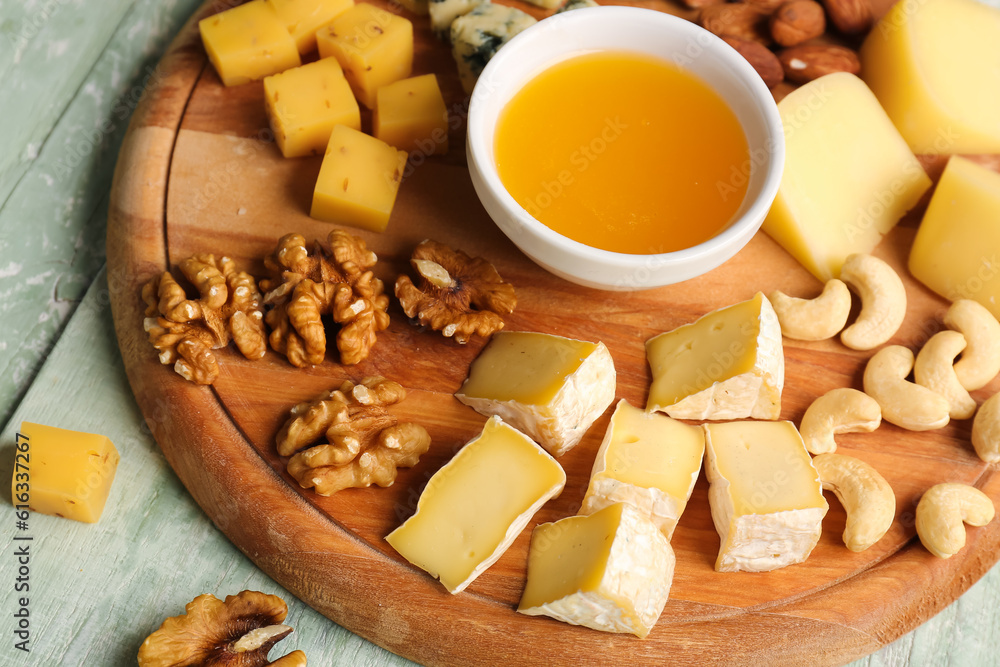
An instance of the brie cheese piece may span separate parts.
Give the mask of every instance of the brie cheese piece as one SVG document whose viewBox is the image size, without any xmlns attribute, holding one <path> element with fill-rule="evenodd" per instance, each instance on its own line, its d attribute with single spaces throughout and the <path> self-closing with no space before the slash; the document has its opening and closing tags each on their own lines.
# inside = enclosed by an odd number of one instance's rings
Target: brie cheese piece
<svg viewBox="0 0 1000 667">
<path fill-rule="evenodd" d="M 669 594 L 675 563 L 674 553 L 668 541 L 654 524 L 631 505 L 618 503 L 589 516 L 576 516 L 537 526 L 533 533 L 529 554 L 527 582 L 517 611 L 528 615 L 545 615 L 569 623 L 607 632 L 631 633 L 644 638 L 659 618 Z"/>
<path fill-rule="evenodd" d="M 555 456 L 560 456 L 576 445 L 593 423 L 615 399 L 616 375 L 611 356 L 604 344 L 580 341 L 543 333 L 497 332 L 471 366 L 469 375 L 456 397 L 482 414 L 499 416 L 531 437 Z"/>
<path fill-rule="evenodd" d="M 699 474 L 705 449 L 704 431 L 700 427 L 688 425 L 661 414 L 645 412 L 623 400 L 618 403 L 595 461 L 587 491 L 580 512 L 586 516 L 617 502 L 625 502 L 637 508 L 653 522 L 669 540 L 690 496 Z"/>
<path fill-rule="evenodd" d="M 780 326 L 772 305 L 759 291 L 752 299 L 711 312 L 693 323 L 659 335 L 647 341 L 646 351 L 653 378 L 646 409 L 661 411 L 676 419 L 721 420 L 744 418 L 775 419 L 779 418 L 784 377 L 784 363 Z"/>
<path fill-rule="evenodd" d="M 502 555 L 544 503 L 561 493 L 566 481 L 564 470 L 552 457 L 526 436 L 494 416 L 487 422 L 482 433 L 467 444 L 444 466 L 430 478 L 418 501 L 416 513 L 386 537 L 387 542 L 407 560 L 436 577 L 453 594 L 463 590 Z"/>
<path fill-rule="evenodd" d="M 799 433 L 790 421 L 766 422 L 745 421 L 704 425 L 706 437 L 706 475 L 710 484 L 709 499 L 714 524 L 722 541 L 715 568 L 719 572 L 749 571 L 769 571 L 804 561 L 818 542 L 823 518 L 827 513 L 828 505 L 822 494 L 821 481 Z"/>
</svg>

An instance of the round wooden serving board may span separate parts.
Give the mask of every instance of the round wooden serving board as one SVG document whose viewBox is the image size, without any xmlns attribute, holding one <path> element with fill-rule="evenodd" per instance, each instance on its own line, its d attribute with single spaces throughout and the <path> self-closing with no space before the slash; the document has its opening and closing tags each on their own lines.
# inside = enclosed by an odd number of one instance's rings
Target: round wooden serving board
<svg viewBox="0 0 1000 667">
<path fill-rule="evenodd" d="M 851 553 L 840 541 L 846 514 L 832 497 L 821 540 L 807 562 L 769 573 L 716 573 L 713 568 L 719 541 L 711 521 L 705 478 L 700 479 L 672 540 L 678 563 L 669 602 L 648 639 L 609 634 L 514 613 L 524 582 L 530 528 L 465 592 L 456 596 L 394 552 L 382 538 L 411 514 L 424 482 L 479 430 L 486 419 L 453 398 L 484 341 L 461 345 L 410 324 L 396 302 L 391 307 L 392 323 L 363 364 L 341 367 L 333 350 L 317 368 L 296 369 L 274 351 L 253 363 L 231 348 L 218 351 L 222 373 L 213 387 L 194 386 L 160 364 L 142 329 L 141 284 L 196 251 L 226 254 L 256 275 L 263 275 L 262 259 L 286 232 L 324 240 L 332 226 L 307 217 L 320 158 L 284 159 L 269 138 L 260 83 L 223 88 L 201 48 L 195 21 L 223 7 L 203 6 L 165 55 L 135 116 L 121 151 L 112 193 L 108 235 L 109 280 L 118 339 L 133 390 L 158 443 L 192 495 L 223 532 L 271 577 L 333 621 L 399 654 L 425 664 L 769 664 L 836 664 L 872 652 L 935 614 L 975 582 L 997 559 L 1000 521 L 970 531 L 966 549 L 947 561 L 931 556 L 914 536 L 914 505 L 923 492 L 938 481 L 973 483 L 1000 503 L 1000 474 L 974 456 L 968 421 L 927 433 L 906 432 L 886 423 L 873 433 L 841 436 L 841 450 L 873 464 L 889 480 L 897 496 L 897 519 L 884 539 L 864 553 Z M 680 285 L 634 293 L 610 293 L 581 288 L 550 275 L 525 258 L 492 224 L 474 194 L 464 163 L 464 124 L 452 130 L 449 155 L 417 165 L 403 182 L 387 233 L 360 233 L 381 258 L 377 271 L 390 287 L 417 242 L 429 237 L 488 259 L 518 290 L 518 310 L 507 320 L 507 330 L 534 330 L 606 343 L 618 369 L 618 396 L 643 407 L 651 377 L 643 353 L 647 338 L 694 320 L 712 310 L 776 288 L 801 296 L 817 294 L 821 286 L 763 232 L 723 267 Z M 389 488 L 350 489 L 325 498 L 297 487 L 274 450 L 274 437 L 291 407 L 339 384 L 379 374 L 402 383 L 410 393 L 395 411 L 400 418 L 425 425 L 434 440 L 429 452 Z M 782 416 L 797 423 L 812 399 L 835 387 L 859 387 L 867 354 L 849 350 L 836 341 L 803 343 L 785 340 L 786 376 Z M 904 326 L 892 341 L 915 349 L 938 328 L 947 305 L 909 277 L 904 265 L 919 211 L 894 230 L 876 251 L 904 276 L 910 305 Z M 577 513 L 610 409 L 577 447 L 560 459 L 569 479 L 564 492 L 538 512 L 531 526 Z M 415 74 L 436 72 L 452 113 L 461 117 L 463 96 L 449 49 L 432 37 L 425 17 L 411 17 L 416 31 Z M 684 11 L 658 0 L 641 4 L 682 15 Z M 981 401 L 1000 387 L 996 382 L 975 395 Z"/>
</svg>

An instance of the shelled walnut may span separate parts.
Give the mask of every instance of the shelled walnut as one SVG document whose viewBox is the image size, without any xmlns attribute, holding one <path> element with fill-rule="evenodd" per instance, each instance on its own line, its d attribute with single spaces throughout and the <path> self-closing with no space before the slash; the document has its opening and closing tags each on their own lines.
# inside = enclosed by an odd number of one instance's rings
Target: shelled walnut
<svg viewBox="0 0 1000 667">
<path fill-rule="evenodd" d="M 371 271 L 377 261 L 375 253 L 370 251 L 363 240 L 342 230 L 334 230 L 328 236 L 329 252 L 316 240 L 309 249 L 304 236 L 297 234 L 288 234 L 279 239 L 276 250 L 264 260 L 270 277 L 260 282 L 265 293 L 264 304 L 271 307 L 265 319 L 271 330 L 269 340 L 272 348 L 287 357 L 294 366 L 303 367 L 321 363 L 325 357 L 327 343 L 322 316 L 328 314 L 341 326 L 337 336 L 337 345 L 343 365 L 354 365 L 367 358 L 379 332 L 389 327 L 389 316 L 386 312 L 389 300 L 382 283 Z"/>
<path fill-rule="evenodd" d="M 200 384 L 211 384 L 218 376 L 218 363 L 212 350 L 225 347 L 232 339 L 246 359 L 260 359 L 266 352 L 261 296 L 253 276 L 236 269 L 234 261 L 227 257 L 216 258 L 213 254 L 197 254 L 182 261 L 179 266 L 180 271 L 199 293 L 199 299 L 188 299 L 185 290 L 168 271 L 151 279 L 142 289 L 142 297 L 146 304 L 144 327 L 150 342 L 159 352 L 159 359 L 162 364 L 173 364 L 175 371 L 187 380 Z"/>
<path fill-rule="evenodd" d="M 276 438 L 277 450 L 281 456 L 291 456 L 286 468 L 303 488 L 313 488 L 317 494 L 326 496 L 347 488 L 361 488 L 376 484 L 385 488 L 394 482 L 398 467 L 413 467 L 430 446 L 430 437 L 423 427 L 414 423 L 400 423 L 386 408 L 405 399 L 405 389 L 399 384 L 380 377 L 369 377 L 357 385 L 347 380 L 340 387 L 312 401 L 297 405 Z M 325 436 L 327 442 L 316 444 Z"/>
<path fill-rule="evenodd" d="M 269 662 L 267 656 L 274 645 L 293 631 L 291 627 L 281 624 L 287 614 L 287 604 L 277 596 L 247 590 L 235 595 L 227 596 L 223 602 L 211 594 L 200 595 L 186 605 L 184 615 L 167 618 L 158 629 L 145 639 L 138 653 L 139 667 L 180 667 L 192 665 L 238 667 L 304 667 L 307 659 L 302 651 L 295 651 L 273 662 Z"/>
<path fill-rule="evenodd" d="M 516 296 L 513 286 L 503 281 L 492 264 L 481 258 L 471 258 L 465 253 L 432 240 L 425 240 L 416 247 L 412 255 L 411 264 L 422 279 L 416 286 L 408 275 L 400 275 L 395 284 L 395 293 L 408 317 L 464 345 L 475 333 L 486 337 L 503 328 L 502 315 L 510 314 L 516 306 Z"/>
</svg>

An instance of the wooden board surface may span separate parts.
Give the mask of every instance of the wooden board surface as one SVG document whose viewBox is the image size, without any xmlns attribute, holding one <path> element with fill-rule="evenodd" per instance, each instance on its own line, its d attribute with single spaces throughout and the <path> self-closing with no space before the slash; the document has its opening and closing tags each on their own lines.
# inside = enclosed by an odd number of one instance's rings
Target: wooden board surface
<svg viewBox="0 0 1000 667">
<path fill-rule="evenodd" d="M 109 216 L 109 285 L 119 343 L 135 396 L 170 464 L 218 527 L 261 568 L 302 599 L 341 625 L 399 654 L 427 664 L 543 664 L 665 661 L 675 664 L 837 664 L 870 652 L 917 626 L 958 596 L 996 561 L 1000 524 L 970 530 L 968 548 L 949 560 L 934 559 L 916 541 L 912 513 L 920 493 L 939 481 L 972 483 L 1000 501 L 1000 476 L 976 457 L 969 443 L 969 421 L 926 433 L 909 433 L 886 423 L 876 433 L 841 436 L 841 450 L 868 461 L 885 475 L 897 494 L 897 518 L 886 537 L 863 554 L 851 553 L 841 543 L 845 514 L 833 497 L 819 545 L 806 563 L 770 573 L 715 573 L 713 568 L 718 542 L 709 511 L 706 482 L 701 478 L 672 541 L 678 563 L 670 600 L 648 639 L 602 633 L 514 613 L 524 580 L 530 529 L 523 532 L 504 557 L 457 597 L 398 556 L 382 538 L 413 511 L 421 486 L 486 420 L 452 398 L 484 341 L 462 346 L 410 325 L 396 303 L 391 306 L 392 323 L 366 362 L 342 368 L 333 355 L 314 369 L 296 369 L 272 351 L 260 362 L 248 362 L 233 350 L 219 351 L 221 375 L 212 388 L 193 386 L 160 365 L 142 330 L 141 284 L 194 252 L 225 253 L 259 276 L 278 236 L 293 231 L 322 240 L 332 228 L 307 216 L 319 158 L 284 160 L 269 138 L 259 83 L 225 90 L 206 61 L 192 21 L 160 64 L 161 73 L 137 111 L 119 157 Z M 506 326 L 606 342 L 618 368 L 618 397 L 643 406 L 650 379 L 644 356 L 644 340 L 722 306 L 777 288 L 799 295 L 818 293 L 819 284 L 763 233 L 720 269 L 683 284 L 639 293 L 607 293 L 574 286 L 539 269 L 503 238 L 478 203 L 464 166 L 463 127 L 452 132 L 449 156 L 419 164 L 403 182 L 389 230 L 383 235 L 360 233 L 380 257 L 377 274 L 391 285 L 417 242 L 430 237 L 489 259 L 518 290 L 518 307 Z M 325 499 L 298 488 L 274 451 L 273 440 L 290 407 L 342 382 L 380 374 L 405 384 L 410 394 L 394 413 L 426 426 L 434 440 L 430 451 L 388 489 L 347 490 Z M 797 422 L 813 398 L 837 386 L 859 387 L 867 354 L 846 349 L 837 342 L 785 343 L 786 377 L 782 417 Z M 604 414 L 581 444 L 560 460 L 569 477 L 565 492 L 538 512 L 531 525 L 576 513 L 609 414 Z M 907 276 L 908 317 L 893 342 L 916 348 L 940 327 L 946 304 Z M 415 73 L 438 73 L 450 109 L 461 111 L 463 99 L 450 55 L 417 17 Z M 918 216 L 912 214 L 876 251 L 902 273 Z M 974 394 L 981 401 L 1000 387 L 997 382 Z M 643 5 L 670 11 L 663 2 Z"/>
</svg>

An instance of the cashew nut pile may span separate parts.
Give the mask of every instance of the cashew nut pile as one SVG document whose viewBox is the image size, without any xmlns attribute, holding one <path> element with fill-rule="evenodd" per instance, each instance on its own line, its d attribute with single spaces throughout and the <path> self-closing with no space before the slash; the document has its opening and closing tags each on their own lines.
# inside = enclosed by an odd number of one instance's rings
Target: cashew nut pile
<svg viewBox="0 0 1000 667">
<path fill-rule="evenodd" d="M 966 545 L 966 532 L 963 522 L 973 526 L 984 526 L 994 518 L 995 510 L 992 502 L 986 494 L 972 486 L 955 483 L 945 483 L 933 486 L 921 497 L 916 510 L 916 530 L 923 545 L 933 554 L 942 558 L 948 558 L 957 553 Z"/>
</svg>

